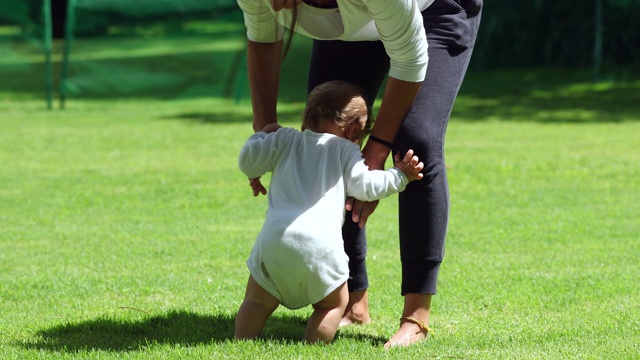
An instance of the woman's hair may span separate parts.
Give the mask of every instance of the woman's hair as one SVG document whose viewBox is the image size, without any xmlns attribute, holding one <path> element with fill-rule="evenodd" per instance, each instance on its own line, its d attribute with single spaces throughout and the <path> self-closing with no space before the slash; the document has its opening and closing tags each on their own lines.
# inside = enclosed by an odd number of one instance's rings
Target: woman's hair
<svg viewBox="0 0 640 360">
<path fill-rule="evenodd" d="M 286 41 L 284 43 L 283 50 L 280 61 L 282 66 L 283 62 L 290 49 L 293 39 L 295 32 L 295 27 L 297 26 L 299 10 L 297 6 L 291 9 L 292 17 Z"/>
<path fill-rule="evenodd" d="M 363 116 L 367 117 L 366 124 L 362 134 L 365 135 L 369 132 L 372 126 L 373 118 L 371 109 L 367 104 L 365 93 L 359 86 L 346 81 L 330 81 L 322 84 L 313 89 L 308 96 L 303 117 L 303 127 L 312 129 L 317 127 L 323 121 L 332 121 L 342 128 L 352 124 L 358 124 Z M 352 99 L 358 97 L 362 97 L 364 106 L 355 106 L 351 103 Z"/>
</svg>

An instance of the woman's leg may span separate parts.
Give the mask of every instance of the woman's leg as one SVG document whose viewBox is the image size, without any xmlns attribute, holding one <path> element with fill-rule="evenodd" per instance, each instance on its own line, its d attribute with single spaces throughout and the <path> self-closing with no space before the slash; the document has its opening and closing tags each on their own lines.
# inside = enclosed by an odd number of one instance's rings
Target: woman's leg
<svg viewBox="0 0 640 360">
<path fill-rule="evenodd" d="M 314 40 L 308 82 L 308 92 L 318 85 L 331 80 L 340 80 L 349 81 L 362 87 L 367 95 L 367 101 L 371 107 L 388 71 L 389 65 L 389 59 L 381 42 L 359 42 L 325 41 Z M 348 281 L 348 286 L 350 294 L 348 305 L 341 325 L 347 325 L 353 323 L 366 323 L 370 322 L 367 291 L 368 285 L 368 280 L 365 261 L 367 248 L 366 243 L 366 229 L 361 229 L 352 221 L 350 212 L 345 215 L 345 221 L 342 232 L 345 245 L 345 251 L 349 257 L 350 277 Z"/>
<path fill-rule="evenodd" d="M 308 321 L 304 338 L 307 343 L 323 342 L 328 344 L 332 341 L 338 328 L 349 299 L 349 294 L 347 284 L 345 283 L 319 302 L 313 305 L 314 311 Z"/>
<path fill-rule="evenodd" d="M 279 300 L 272 295 L 263 288 L 254 280 L 252 276 L 249 276 L 245 296 L 235 320 L 235 337 L 238 339 L 252 339 L 260 336 L 265 323 L 268 318 L 279 305 Z"/>
<path fill-rule="evenodd" d="M 395 141 L 401 154 L 411 147 L 425 164 L 423 180 L 410 183 L 404 192 L 399 194 L 399 221 L 402 270 L 402 294 L 405 298 L 402 317 L 415 319 L 428 325 L 431 299 L 436 292 L 436 282 L 439 269 L 444 253 L 444 247 L 449 211 L 449 198 L 444 156 L 444 139 L 449 116 L 469 62 L 480 18 L 481 0 L 455 0 L 459 7 L 451 1 L 436 0 L 423 14 L 429 46 L 429 63 L 426 76 L 420 91 Z M 426 331 L 415 322 L 404 319 L 398 331 L 385 346 L 405 346 L 426 338 Z"/>
</svg>

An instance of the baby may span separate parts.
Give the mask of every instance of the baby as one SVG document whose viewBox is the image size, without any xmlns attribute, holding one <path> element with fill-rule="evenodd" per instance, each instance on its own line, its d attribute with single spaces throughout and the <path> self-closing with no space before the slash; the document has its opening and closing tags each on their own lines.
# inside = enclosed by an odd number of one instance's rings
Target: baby
<svg viewBox="0 0 640 360">
<path fill-rule="evenodd" d="M 267 319 L 280 304 L 293 310 L 312 304 L 314 310 L 307 324 L 304 340 L 309 343 L 332 342 L 348 302 L 349 295 L 346 282 L 349 275 L 348 258 L 344 251 L 341 229 L 344 220 L 345 204 L 347 196 L 366 201 L 374 201 L 404 190 L 409 181 L 422 179 L 423 165 L 410 149 L 401 159 L 400 154 L 394 154 L 394 167 L 387 170 L 368 170 L 358 146 L 371 128 L 372 117 L 361 90 L 348 82 L 332 81 L 318 86 L 309 94 L 303 118 L 302 132 L 272 123 L 250 137 L 242 149 L 238 160 L 241 171 L 251 179 L 258 178 L 268 172 L 273 172 L 268 195 L 268 208 L 264 224 L 247 262 L 250 273 L 244 299 L 235 320 L 235 336 L 239 339 L 251 339 L 260 335 Z"/>
</svg>

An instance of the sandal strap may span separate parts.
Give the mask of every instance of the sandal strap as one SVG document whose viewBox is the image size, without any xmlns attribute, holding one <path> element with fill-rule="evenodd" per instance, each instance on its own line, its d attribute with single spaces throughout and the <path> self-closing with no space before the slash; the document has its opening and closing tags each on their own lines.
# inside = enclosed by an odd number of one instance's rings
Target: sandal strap
<svg viewBox="0 0 640 360">
<path fill-rule="evenodd" d="M 419 327 L 421 331 L 428 333 L 430 333 L 433 335 L 435 334 L 433 330 L 427 325 L 423 322 L 415 318 L 411 317 L 402 317 L 401 316 L 400 321 L 407 321 L 415 324 Z"/>
</svg>

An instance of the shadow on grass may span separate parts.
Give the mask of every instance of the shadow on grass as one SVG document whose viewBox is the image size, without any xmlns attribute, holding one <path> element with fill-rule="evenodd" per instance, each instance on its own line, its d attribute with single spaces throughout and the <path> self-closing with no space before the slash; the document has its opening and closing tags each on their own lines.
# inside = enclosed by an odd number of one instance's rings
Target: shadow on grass
<svg viewBox="0 0 640 360">
<path fill-rule="evenodd" d="M 191 122 L 206 124 L 218 124 L 241 123 L 247 123 L 250 127 L 253 120 L 251 113 L 245 111 L 241 112 L 235 112 L 232 110 L 217 110 L 219 111 L 203 112 L 193 112 L 183 113 L 162 117 L 161 120 L 181 120 Z M 280 121 L 286 121 L 301 122 L 301 117 L 303 110 L 301 104 L 299 109 L 295 108 L 278 111 Z M 248 104 L 245 106 L 249 107 L 252 106 Z"/>
<path fill-rule="evenodd" d="M 562 69 L 527 69 L 486 72 L 469 73 L 457 99 L 452 116 L 454 120 L 477 122 L 492 120 L 499 120 L 546 123 L 611 123 L 640 120 L 640 103 L 637 98 L 640 93 L 640 81 L 634 80 L 593 84 L 585 80 L 586 76 L 582 71 Z"/>
<path fill-rule="evenodd" d="M 217 124 L 240 123 L 252 124 L 252 118 L 250 114 L 243 114 L 230 111 L 221 111 L 219 112 L 197 112 L 183 113 L 160 118 L 163 120 L 182 120 L 190 122 L 208 124 Z"/>
<path fill-rule="evenodd" d="M 571 71 L 563 69 L 522 69 L 475 73 L 469 73 L 461 90 L 452 114 L 452 121 L 471 122 L 498 121 L 581 124 L 598 123 L 615 123 L 633 121 L 640 121 L 640 101 L 637 100 L 640 93 L 640 80 L 621 81 L 596 84 L 583 80 L 586 76 L 580 71 Z M 165 118 L 210 124 L 251 122 L 250 103 L 248 99 L 244 103 L 215 108 L 205 112 L 188 112 L 172 115 Z M 283 108 L 278 109 L 280 120 L 299 122 L 303 109 L 303 102 L 298 102 L 299 107 Z"/>
<path fill-rule="evenodd" d="M 86 321 L 65 323 L 46 328 L 36 332 L 40 340 L 32 342 L 20 344 L 24 347 L 42 350 L 72 352 L 91 350 L 127 351 L 140 349 L 155 343 L 160 344 L 170 344 L 193 345 L 214 342 L 222 342 L 233 338 L 234 319 L 232 315 L 223 314 L 219 315 L 205 315 L 183 311 L 176 311 L 161 315 L 152 316 L 139 320 L 120 319 L 113 317 L 103 317 Z"/>
<path fill-rule="evenodd" d="M 133 320 L 104 317 L 79 322 L 56 325 L 37 332 L 38 341 L 18 343 L 25 348 L 56 352 L 65 352 L 69 353 L 96 350 L 119 352 L 140 350 L 156 344 L 164 344 L 189 346 L 230 341 L 234 339 L 233 335 L 235 316 L 227 314 L 206 315 L 183 311 L 174 311 L 166 314 L 147 317 L 141 320 Z M 266 340 L 287 343 L 298 342 L 303 338 L 307 319 L 299 316 L 290 316 L 284 317 L 275 315 L 269 319 L 262 334 Z M 384 344 L 385 339 L 363 334 L 352 335 L 348 334 L 341 337 L 351 337 L 377 345 Z"/>
</svg>

